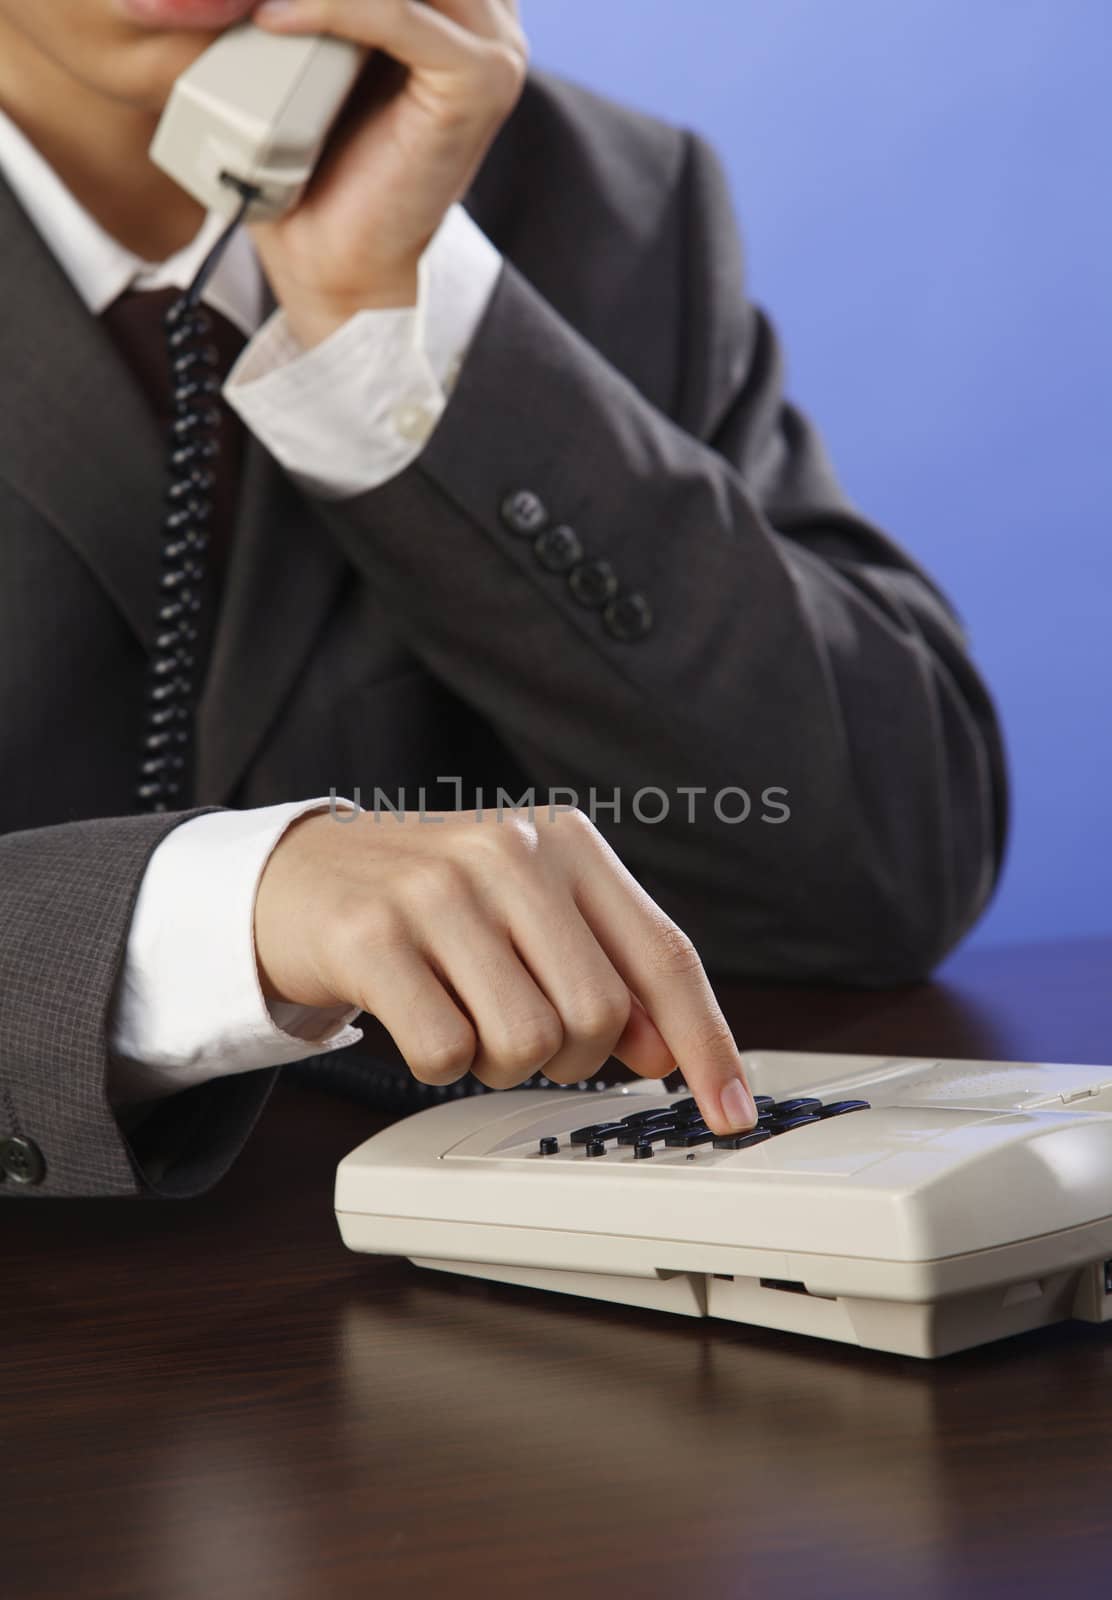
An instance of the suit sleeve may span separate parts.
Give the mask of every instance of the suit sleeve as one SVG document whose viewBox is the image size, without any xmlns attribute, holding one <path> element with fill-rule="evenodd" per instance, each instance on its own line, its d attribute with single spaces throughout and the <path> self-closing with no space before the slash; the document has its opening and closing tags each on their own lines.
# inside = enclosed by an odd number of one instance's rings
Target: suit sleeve
<svg viewBox="0 0 1112 1600">
<path fill-rule="evenodd" d="M 739 238 L 723 173 L 708 146 L 689 134 L 670 210 L 680 266 L 671 295 L 654 283 L 641 291 L 657 317 L 641 319 L 644 340 L 676 342 L 679 378 L 669 405 L 653 404 L 508 261 L 440 424 L 418 462 L 379 490 L 319 508 L 352 561 L 371 577 L 419 658 L 492 723 L 541 794 L 572 787 L 631 870 L 690 935 L 716 972 L 753 978 L 890 984 L 922 978 L 978 918 L 999 873 L 1006 826 L 1006 769 L 996 716 L 953 608 L 908 555 L 854 510 L 841 493 L 813 427 L 784 397 L 780 353 L 769 321 L 745 298 Z M 581 251 L 606 251 L 606 239 L 586 239 Z"/>
<path fill-rule="evenodd" d="M 106 1093 L 113 1006 L 133 909 L 149 858 L 167 832 L 201 811 L 156 816 L 83 821 L 0 836 L 0 1135 L 32 1148 L 42 1175 L 34 1182 L 0 1181 L 0 1195 L 7 1198 L 138 1194 L 188 1198 L 212 1186 L 232 1164 L 272 1090 L 277 1071 L 249 1073 L 202 1084 L 136 1112 L 115 1114 Z"/>
</svg>

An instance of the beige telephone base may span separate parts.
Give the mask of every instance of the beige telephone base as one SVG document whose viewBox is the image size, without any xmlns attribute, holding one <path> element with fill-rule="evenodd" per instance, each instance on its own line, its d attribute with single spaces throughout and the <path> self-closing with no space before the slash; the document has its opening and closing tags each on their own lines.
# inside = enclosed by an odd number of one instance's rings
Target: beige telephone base
<svg viewBox="0 0 1112 1600">
<path fill-rule="evenodd" d="M 1112 1067 L 750 1052 L 744 1058 L 754 1091 L 778 1100 L 805 1095 L 828 1105 L 854 1098 L 869 1107 L 796 1127 L 744 1149 L 670 1147 L 661 1139 L 648 1160 L 611 1138 L 594 1158 L 570 1137 L 576 1129 L 672 1106 L 683 1097 L 648 1081 L 597 1092 L 534 1090 L 461 1098 L 401 1120 L 353 1150 L 336 1170 L 335 1208 L 342 1239 L 353 1250 L 400 1256 L 437 1270 L 695 1316 L 749 1323 L 920 1357 L 935 1357 L 1063 1320 L 1112 1321 Z"/>
</svg>

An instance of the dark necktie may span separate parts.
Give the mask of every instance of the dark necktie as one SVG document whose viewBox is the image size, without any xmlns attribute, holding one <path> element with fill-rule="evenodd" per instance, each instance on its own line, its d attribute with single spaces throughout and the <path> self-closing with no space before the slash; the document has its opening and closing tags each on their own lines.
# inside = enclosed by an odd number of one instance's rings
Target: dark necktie
<svg viewBox="0 0 1112 1600">
<path fill-rule="evenodd" d="M 171 384 L 164 318 L 167 310 L 182 294 L 177 288 L 150 290 L 127 290 L 104 311 L 101 318 L 148 400 L 164 438 L 169 426 L 171 410 Z M 210 624 L 216 613 L 235 521 L 242 469 L 246 431 L 236 413 L 218 397 L 220 458 L 218 459 L 208 555 Z M 207 304 L 203 307 L 213 326 L 206 342 L 215 347 L 219 359 L 214 370 L 222 384 L 246 344 L 244 336 L 224 315 Z M 158 527 L 149 530 L 152 541 L 158 538 Z"/>
</svg>

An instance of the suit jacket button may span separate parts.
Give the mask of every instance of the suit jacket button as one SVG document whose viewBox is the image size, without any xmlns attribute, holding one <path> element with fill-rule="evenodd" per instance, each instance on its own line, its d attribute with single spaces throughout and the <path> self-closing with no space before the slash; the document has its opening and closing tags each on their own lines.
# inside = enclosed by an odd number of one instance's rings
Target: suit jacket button
<svg viewBox="0 0 1112 1600">
<path fill-rule="evenodd" d="M 534 551 L 539 562 L 547 571 L 558 574 L 566 572 L 581 562 L 584 554 L 582 545 L 575 531 L 564 524 L 549 529 L 539 535 L 534 544 Z"/>
<path fill-rule="evenodd" d="M 580 604 L 593 609 L 600 609 L 613 599 L 618 589 L 618 580 L 610 562 L 600 560 L 585 563 L 575 567 L 569 575 L 569 584 L 573 595 Z"/>
<path fill-rule="evenodd" d="M 518 490 L 506 496 L 501 505 L 501 515 L 504 525 L 513 533 L 522 537 L 534 537 L 548 525 L 547 509 L 539 496 L 529 490 Z"/>
<path fill-rule="evenodd" d="M 41 1181 L 45 1173 L 45 1164 L 40 1148 L 31 1140 L 17 1135 L 0 1141 L 0 1171 L 5 1177 L 18 1184 L 34 1185 Z"/>
<path fill-rule="evenodd" d="M 604 625 L 613 638 L 621 642 L 633 642 L 643 638 L 652 630 L 653 618 L 651 607 L 643 595 L 637 592 L 629 592 L 618 597 L 607 606 L 603 616 Z"/>
</svg>

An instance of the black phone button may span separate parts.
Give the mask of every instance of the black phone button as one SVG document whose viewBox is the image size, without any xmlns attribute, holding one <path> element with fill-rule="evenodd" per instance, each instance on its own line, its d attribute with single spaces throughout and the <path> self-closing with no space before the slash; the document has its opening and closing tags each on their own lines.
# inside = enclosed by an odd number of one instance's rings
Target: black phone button
<svg viewBox="0 0 1112 1600">
<path fill-rule="evenodd" d="M 870 1103 L 863 1100 L 847 1100 L 839 1102 L 830 1103 L 822 1108 L 821 1116 L 825 1118 L 839 1115 L 860 1109 L 871 1109 Z"/>
<path fill-rule="evenodd" d="M 714 1137 L 714 1149 L 733 1150 L 744 1149 L 756 1144 L 764 1142 L 772 1137 L 771 1131 L 767 1129 L 757 1128 L 749 1132 Z"/>
<path fill-rule="evenodd" d="M 672 1134 L 665 1136 L 665 1147 L 677 1147 L 682 1148 L 709 1142 L 715 1137 L 711 1130 L 705 1128 L 701 1131 L 679 1128 Z"/>
</svg>

